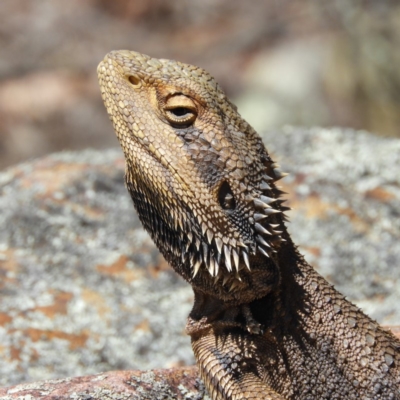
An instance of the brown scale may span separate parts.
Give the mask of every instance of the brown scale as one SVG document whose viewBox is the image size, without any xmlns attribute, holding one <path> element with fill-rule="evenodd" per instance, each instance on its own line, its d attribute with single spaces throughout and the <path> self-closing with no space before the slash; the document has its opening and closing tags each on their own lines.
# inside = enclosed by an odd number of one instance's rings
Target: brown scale
<svg viewBox="0 0 400 400">
<path fill-rule="evenodd" d="M 126 158 L 126 182 L 141 221 L 167 260 L 193 287 L 195 300 L 186 329 L 192 340 L 192 344 L 201 375 L 213 399 L 400 399 L 400 342 L 350 303 L 307 264 L 293 243 L 286 229 L 282 191 L 275 185 L 284 175 L 270 157 L 257 133 L 243 120 L 212 77 L 200 68 L 169 60 L 159 60 L 132 51 L 115 51 L 108 54 L 98 67 L 100 86 L 105 105 Z"/>
</svg>

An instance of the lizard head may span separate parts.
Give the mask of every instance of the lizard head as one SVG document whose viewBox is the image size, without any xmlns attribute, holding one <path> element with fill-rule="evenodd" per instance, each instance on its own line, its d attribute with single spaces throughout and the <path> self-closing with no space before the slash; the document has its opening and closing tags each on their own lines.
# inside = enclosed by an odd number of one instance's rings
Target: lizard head
<svg viewBox="0 0 400 400">
<path fill-rule="evenodd" d="M 113 51 L 97 66 L 102 96 L 126 158 L 126 183 L 142 222 L 165 257 L 182 276 L 198 289 L 221 295 L 228 299 L 235 299 L 235 293 L 240 289 L 242 299 L 244 290 L 254 293 L 259 285 L 262 289 L 256 293 L 260 297 L 280 280 L 275 255 L 283 240 L 284 223 L 281 193 L 274 184 L 283 175 L 268 154 L 259 136 L 240 115 L 213 78 L 201 68 L 169 60 L 157 59 L 131 51 Z"/>
</svg>

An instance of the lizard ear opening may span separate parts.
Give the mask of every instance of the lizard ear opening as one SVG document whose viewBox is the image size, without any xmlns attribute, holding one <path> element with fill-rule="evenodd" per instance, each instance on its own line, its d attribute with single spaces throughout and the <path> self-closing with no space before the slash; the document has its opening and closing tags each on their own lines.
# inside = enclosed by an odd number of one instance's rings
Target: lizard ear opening
<svg viewBox="0 0 400 400">
<path fill-rule="evenodd" d="M 224 210 L 234 210 L 236 206 L 235 198 L 228 182 L 224 181 L 223 181 L 219 188 L 218 195 L 218 199 L 219 203 Z"/>
</svg>

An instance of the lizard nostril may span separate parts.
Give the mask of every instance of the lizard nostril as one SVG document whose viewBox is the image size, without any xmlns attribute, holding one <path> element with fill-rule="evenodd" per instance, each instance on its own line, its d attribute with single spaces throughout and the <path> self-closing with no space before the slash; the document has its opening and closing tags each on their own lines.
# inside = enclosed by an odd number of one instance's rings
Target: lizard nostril
<svg viewBox="0 0 400 400">
<path fill-rule="evenodd" d="M 236 203 L 235 204 L 235 199 L 232 191 L 228 182 L 225 181 L 224 180 L 220 186 L 218 194 L 218 200 L 221 206 L 224 210 L 231 210 L 235 209 Z"/>
<path fill-rule="evenodd" d="M 135 76 L 132 75 L 128 77 L 129 82 L 133 85 L 136 86 L 138 86 L 140 83 L 140 79 L 136 76 Z"/>
</svg>

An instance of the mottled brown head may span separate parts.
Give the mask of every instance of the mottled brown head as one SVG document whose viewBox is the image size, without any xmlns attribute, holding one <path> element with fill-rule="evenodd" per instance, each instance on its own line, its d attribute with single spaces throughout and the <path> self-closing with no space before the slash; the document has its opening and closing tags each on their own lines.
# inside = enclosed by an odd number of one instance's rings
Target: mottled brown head
<svg viewBox="0 0 400 400">
<path fill-rule="evenodd" d="M 113 51 L 97 66 L 102 95 L 109 115 L 124 152 L 127 164 L 126 173 L 127 185 L 141 220 L 166 258 L 178 272 L 198 288 L 213 287 L 212 291 L 219 291 L 235 298 L 235 288 L 254 285 L 259 271 L 271 270 L 271 285 L 277 282 L 277 274 L 272 259 L 280 243 L 283 226 L 279 194 L 273 183 L 283 176 L 268 155 L 259 136 L 242 118 L 215 81 L 207 72 L 197 67 L 173 61 L 156 59 L 131 51 Z"/>
</svg>

